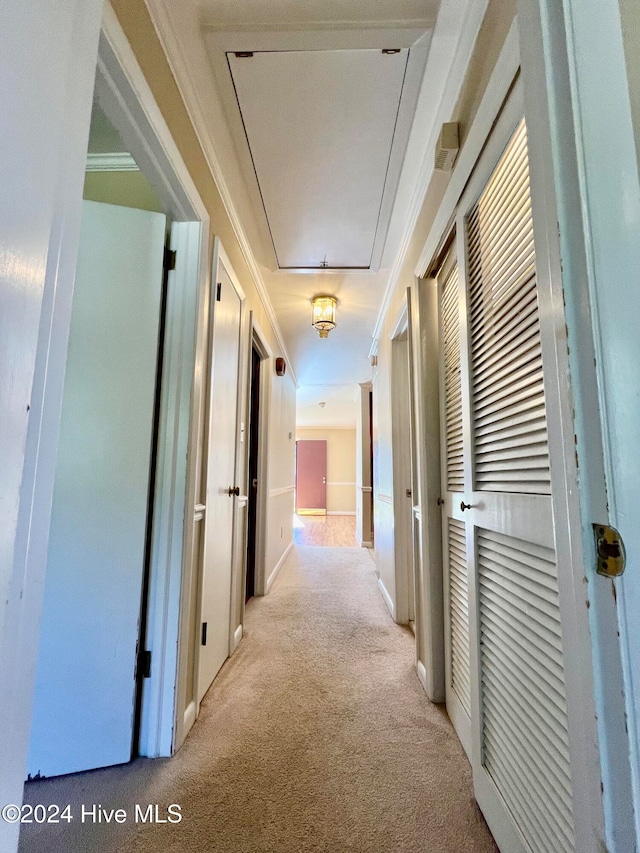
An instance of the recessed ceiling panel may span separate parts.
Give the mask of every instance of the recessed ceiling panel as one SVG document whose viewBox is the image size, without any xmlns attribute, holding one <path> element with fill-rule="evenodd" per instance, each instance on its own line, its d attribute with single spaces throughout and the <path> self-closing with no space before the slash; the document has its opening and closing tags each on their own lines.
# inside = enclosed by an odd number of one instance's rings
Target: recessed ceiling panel
<svg viewBox="0 0 640 853">
<path fill-rule="evenodd" d="M 227 56 L 248 144 L 279 267 L 283 269 L 370 268 L 385 193 L 395 193 L 396 186 L 388 187 L 387 177 L 409 52 L 407 48 L 391 54 L 378 49 L 258 52 L 245 56 L 229 52 Z"/>
</svg>

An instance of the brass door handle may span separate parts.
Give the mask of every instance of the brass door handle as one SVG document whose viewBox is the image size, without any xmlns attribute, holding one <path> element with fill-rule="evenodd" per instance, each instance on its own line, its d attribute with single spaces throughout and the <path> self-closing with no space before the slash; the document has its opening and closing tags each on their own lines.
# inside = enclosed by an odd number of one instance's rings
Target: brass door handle
<svg viewBox="0 0 640 853">
<path fill-rule="evenodd" d="M 240 490 L 238 486 L 234 487 L 229 486 L 228 491 L 229 496 L 239 496 L 240 492 Z"/>
</svg>

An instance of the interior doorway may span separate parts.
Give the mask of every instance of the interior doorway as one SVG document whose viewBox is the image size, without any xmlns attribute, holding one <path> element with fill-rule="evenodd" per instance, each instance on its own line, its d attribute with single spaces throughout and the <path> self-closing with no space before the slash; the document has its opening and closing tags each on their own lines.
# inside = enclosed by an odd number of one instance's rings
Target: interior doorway
<svg viewBox="0 0 640 853">
<path fill-rule="evenodd" d="M 391 390 L 392 418 L 393 470 L 394 545 L 396 589 L 396 604 L 395 619 L 400 624 L 407 624 L 415 634 L 415 576 L 416 562 L 414 552 L 414 534 L 413 527 L 414 509 L 413 486 L 413 445 L 410 384 L 410 351 L 408 335 L 408 315 L 403 311 L 401 327 L 391 343 L 391 361 L 392 383 Z"/>
<path fill-rule="evenodd" d="M 296 445 L 296 514 L 301 515 L 326 515 L 327 511 L 327 440 L 297 440 Z"/>
<path fill-rule="evenodd" d="M 247 550 L 245 592 L 245 604 L 254 596 L 256 589 L 257 525 L 259 473 L 260 467 L 260 418 L 261 404 L 260 397 L 261 375 L 261 356 L 254 342 L 252 342 L 251 357 L 250 386 L 248 488 Z"/>
<path fill-rule="evenodd" d="M 208 215 L 166 126 L 159 122 L 157 108 L 113 11 L 107 6 L 102 26 L 95 83 L 92 133 L 87 155 L 81 238 L 68 345 L 48 565 L 42 622 L 29 763 L 30 775 L 55 775 L 128 761 L 132 755 L 171 755 L 174 744 L 177 647 L 189 408 L 194 355 L 194 328 L 208 239 Z M 168 365 L 166 381 L 159 383 L 159 359 Z M 97 121 L 107 134 L 94 135 Z M 164 271 L 165 262 L 177 255 L 177 261 Z"/>
</svg>

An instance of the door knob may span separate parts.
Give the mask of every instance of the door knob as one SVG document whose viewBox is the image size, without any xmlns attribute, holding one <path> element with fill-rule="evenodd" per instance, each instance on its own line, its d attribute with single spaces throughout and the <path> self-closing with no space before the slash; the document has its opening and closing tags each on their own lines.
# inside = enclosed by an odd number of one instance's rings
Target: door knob
<svg viewBox="0 0 640 853">
<path fill-rule="evenodd" d="M 239 487 L 235 487 L 229 486 L 228 491 L 229 496 L 239 496 L 240 492 L 240 491 Z"/>
<path fill-rule="evenodd" d="M 467 509 L 472 508 L 472 504 L 468 504 L 463 501 L 462 501 L 460 505 L 460 509 L 464 512 Z"/>
</svg>

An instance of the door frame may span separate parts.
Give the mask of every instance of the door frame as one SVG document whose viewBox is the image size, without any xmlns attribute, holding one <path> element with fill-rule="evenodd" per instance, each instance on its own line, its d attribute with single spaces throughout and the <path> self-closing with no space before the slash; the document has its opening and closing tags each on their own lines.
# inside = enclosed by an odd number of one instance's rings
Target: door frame
<svg viewBox="0 0 640 853">
<path fill-rule="evenodd" d="M 271 369 L 273 362 L 273 352 L 268 343 L 267 339 L 252 310 L 250 318 L 249 353 L 254 346 L 260 357 L 260 387 L 259 391 L 260 405 L 258 419 L 258 482 L 256 516 L 256 545 L 254 591 L 255 596 L 267 595 L 266 549 L 268 522 L 267 514 L 269 502 L 268 463 L 271 380 Z M 247 446 L 247 472 L 248 470 L 248 454 L 251 447 Z"/>
<path fill-rule="evenodd" d="M 604 832 L 597 719 L 592 676 L 593 666 L 588 607 L 584 580 L 586 554 L 582 547 L 582 522 L 575 451 L 573 413 L 568 385 L 569 367 L 561 278 L 556 209 L 549 206 L 549 168 L 541 169 L 540 158 L 549 154 L 535 140 L 535 126 L 540 114 L 540 99 L 545 100 L 544 76 L 537 74 L 537 100 L 528 97 L 524 105 L 525 117 L 530 116 L 534 137 L 531 170 L 531 183 L 537 263 L 539 274 L 541 334 L 545 365 L 555 364 L 556 370 L 545 375 L 554 514 L 557 529 L 556 542 L 557 562 L 563 569 L 559 574 L 562 619 L 565 641 L 564 651 L 568 709 L 570 722 L 570 750 L 574 783 L 574 816 L 576 828 L 576 850 L 599 851 Z M 415 271 L 414 300 L 419 299 L 429 275 L 435 268 L 453 221 L 458 202 L 481 153 L 486 165 L 493 149 L 496 162 L 504 145 L 489 136 L 519 75 L 520 55 L 517 20 L 511 29 L 495 67 Z M 439 520 L 430 530 L 432 536 L 439 536 Z M 417 386 L 429 378 L 423 374 L 417 377 Z M 607 629 L 615 636 L 615 628 L 610 618 Z M 503 143 L 508 142 L 509 135 L 503 130 Z"/>
<path fill-rule="evenodd" d="M 187 674 L 191 639 L 189 635 L 189 619 L 193 585 L 197 587 L 195 620 L 197 624 L 201 623 L 202 575 L 201 568 L 202 560 L 196 558 L 204 532 L 196 534 L 195 522 L 206 523 L 206 504 L 200 504 L 198 500 L 203 478 L 206 486 L 206 464 L 199 451 L 202 429 L 205 443 L 208 439 L 209 426 L 207 416 L 209 401 L 213 346 L 213 329 L 216 303 L 215 292 L 220 267 L 224 268 L 240 301 L 240 330 L 236 421 L 237 425 L 235 455 L 236 483 L 242 484 L 241 492 L 234 504 L 232 532 L 232 552 L 229 636 L 228 641 L 228 654 L 232 655 L 242 639 L 244 606 L 242 593 L 244 585 L 241 573 L 244 567 L 241 548 L 244 540 L 245 526 L 238 523 L 241 508 L 246 510 L 245 465 L 243 446 L 240 435 L 245 414 L 247 393 L 247 347 L 246 296 L 219 237 L 214 237 L 211 271 L 200 294 L 197 322 L 195 367 L 188 446 L 188 470 L 184 519 L 184 570 L 182 578 L 181 617 L 179 641 L 180 668 L 176 696 L 176 740 L 174 751 L 181 745 L 198 716 L 200 707 L 198 682 L 199 678 L 200 632 L 195 632 L 192 665 L 193 694 L 187 695 Z"/>
<path fill-rule="evenodd" d="M 214 239 L 214 269 L 224 268 L 228 275 L 240 301 L 240 330 L 236 421 L 237 427 L 235 453 L 235 482 L 240 488 L 240 494 L 234 504 L 232 539 L 232 564 L 230 610 L 229 657 L 235 652 L 243 636 L 244 608 L 244 583 L 246 552 L 246 533 L 248 508 L 247 457 L 246 449 L 248 445 L 246 424 L 247 420 L 250 364 L 250 331 L 247 314 L 246 296 L 238 277 L 219 238 Z"/>
<path fill-rule="evenodd" d="M 194 359 L 196 351 L 196 319 L 207 277 L 209 246 L 209 214 L 197 190 L 112 7 L 106 3 L 99 44 L 95 88 L 105 113 L 121 135 L 172 220 L 170 247 L 176 251 L 176 268 L 169 273 L 164 350 L 164 372 L 161 392 L 149 586 L 149 601 L 145 647 L 152 652 L 151 676 L 143 684 L 139 742 L 140 754 L 147 757 L 170 756 L 179 745 L 176 705 L 180 672 L 179 638 L 181 617 L 185 534 L 185 503 L 189 462 L 187 457 Z"/>
<path fill-rule="evenodd" d="M 581 611 L 586 603 L 589 624 L 572 640 L 590 650 L 592 666 L 586 674 L 593 692 L 589 709 L 598 721 L 596 733 L 590 715 L 583 749 L 599 762 L 600 776 L 592 793 L 594 813 L 583 817 L 601 829 L 603 811 L 606 848 L 614 853 L 635 849 L 640 835 L 640 761 L 638 757 L 637 716 L 633 709 L 633 683 L 617 637 L 619 629 L 623 648 L 626 640 L 624 579 L 612 580 L 596 576 L 592 568 L 594 551 L 592 522 L 616 524 L 617 496 L 612 471 L 612 449 L 605 373 L 607 356 L 600 338 L 612 311 L 621 310 L 614 297 L 616 276 L 636 270 L 638 192 L 627 194 L 624 204 L 619 201 L 619 175 L 638 178 L 618 0 L 604 2 L 595 18 L 573 0 L 518 0 L 518 17 L 522 33 L 522 62 L 525 86 L 525 114 L 536 117 L 528 127 L 536 251 L 542 258 L 550 315 L 557 318 L 555 336 L 548 341 L 550 356 L 557 352 L 559 386 L 564 375 L 570 376 L 570 389 L 565 388 L 558 402 L 565 430 L 565 457 L 557 462 L 568 469 L 568 485 L 575 486 L 578 460 L 580 489 L 572 488 L 563 498 L 564 512 L 572 519 L 576 535 L 563 545 L 570 571 L 564 581 Z M 625 304 L 622 311 L 627 317 L 626 335 L 635 335 L 634 311 Z M 607 158 L 607 143 L 616 138 L 616 158 Z M 635 499 L 628 517 L 633 518 Z"/>
<path fill-rule="evenodd" d="M 414 501 L 412 496 L 410 509 L 406 508 L 406 488 L 409 483 L 413 494 L 413 461 L 411 457 L 414 443 L 413 435 L 409 449 L 409 471 L 406 462 L 406 435 L 412 433 L 413 421 L 411 407 L 409 364 L 410 345 L 408 304 L 405 300 L 400 309 L 398 317 L 390 334 L 391 362 L 391 407 L 394 535 L 395 599 L 394 619 L 399 624 L 408 625 L 410 620 L 411 585 L 413 585 L 415 603 L 415 569 L 413 531 L 414 517 Z M 398 392 L 405 384 L 406 388 L 406 399 Z M 407 349 L 405 359 L 399 348 L 400 343 Z M 415 604 L 413 618 L 415 628 L 416 619 Z"/>
</svg>

